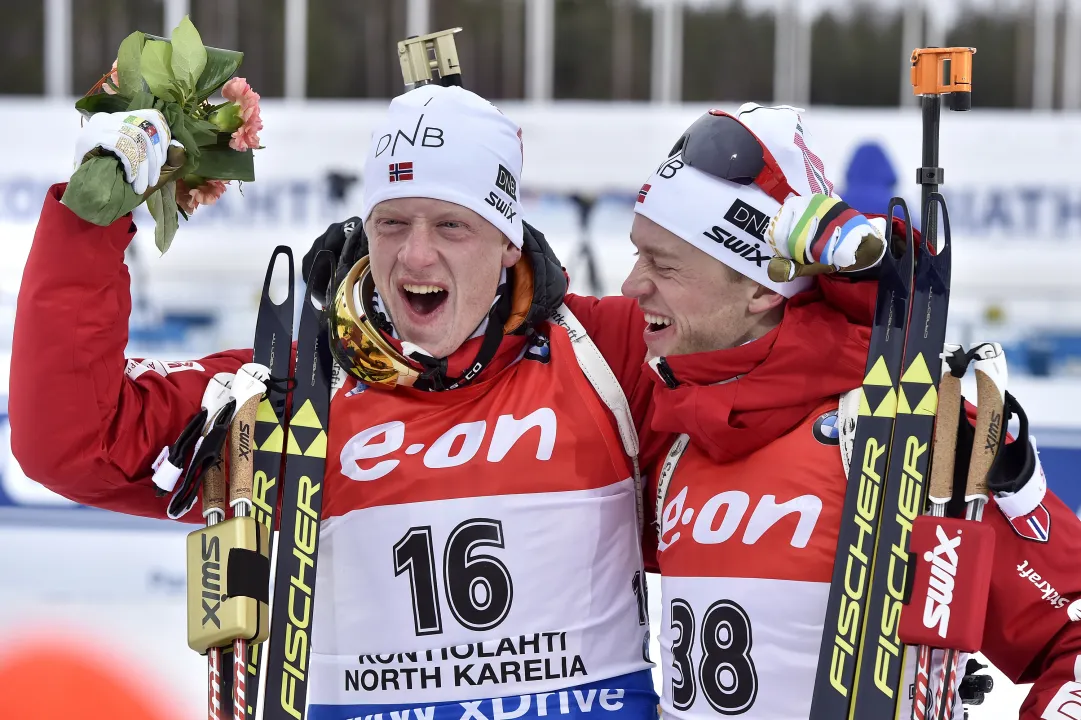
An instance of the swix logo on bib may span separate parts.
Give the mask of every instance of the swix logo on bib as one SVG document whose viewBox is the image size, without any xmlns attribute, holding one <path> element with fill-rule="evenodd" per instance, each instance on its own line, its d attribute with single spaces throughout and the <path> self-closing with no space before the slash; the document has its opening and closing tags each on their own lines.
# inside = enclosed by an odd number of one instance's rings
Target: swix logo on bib
<svg viewBox="0 0 1081 720">
<path fill-rule="evenodd" d="M 520 362 L 487 380 L 443 394 L 374 388 L 332 404 L 318 584 L 313 629 L 310 698 L 313 718 L 427 719 L 565 717 L 647 718 L 656 704 L 643 651 L 648 627 L 631 468 L 609 415 L 580 370 L 565 332 L 552 328 L 550 363 Z"/>
<path fill-rule="evenodd" d="M 719 715 L 738 715 L 749 720 L 808 717 L 845 489 L 839 448 L 814 441 L 811 428 L 819 416 L 835 407 L 821 407 L 785 437 L 737 462 L 718 466 L 692 442 L 675 464 L 669 456 L 670 482 L 660 502 L 658 562 L 662 576 L 661 658 L 664 681 L 661 704 L 665 717 L 714 719 Z M 822 467 L 836 467 L 837 483 L 822 482 Z"/>
</svg>

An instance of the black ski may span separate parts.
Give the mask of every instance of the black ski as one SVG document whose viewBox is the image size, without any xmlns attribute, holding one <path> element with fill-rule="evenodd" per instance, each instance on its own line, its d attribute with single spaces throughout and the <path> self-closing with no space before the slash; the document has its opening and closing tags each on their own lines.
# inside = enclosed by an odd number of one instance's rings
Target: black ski
<svg viewBox="0 0 1081 720">
<path fill-rule="evenodd" d="M 320 309 L 328 300 L 327 288 L 309 287 L 302 304 L 295 371 L 296 385 L 292 393 L 290 417 L 284 437 L 286 460 L 282 493 L 281 518 L 274 569 L 274 587 L 264 701 L 263 720 L 298 720 L 305 717 L 311 643 L 311 624 L 314 608 L 319 530 L 321 514 L 333 361 L 329 349 L 325 313 Z M 333 253 L 322 250 L 315 259 L 311 276 L 333 278 Z M 315 270 L 322 263 L 330 264 L 330 270 L 321 274 Z"/>
<path fill-rule="evenodd" d="M 898 639 L 901 607 L 906 600 L 909 570 L 909 544 L 914 518 L 924 513 L 942 362 L 940 358 L 945 340 L 950 285 L 951 253 L 949 221 L 943 196 L 934 192 L 928 201 L 939 205 L 943 224 L 943 247 L 936 253 L 932 252 L 933 230 L 916 249 L 914 288 L 897 399 L 896 417 L 884 486 L 877 544 L 872 565 L 865 631 L 858 647 L 857 680 L 849 717 L 861 720 L 896 718 L 906 694 L 901 686 L 907 654 Z M 934 215 L 925 211 L 923 217 Z"/>
<path fill-rule="evenodd" d="M 253 361 L 268 367 L 273 378 L 282 379 L 288 377 L 291 355 L 294 307 L 294 264 L 291 249 L 287 246 L 278 246 L 270 259 L 259 303 L 256 330 L 253 348 Z M 273 533 L 278 496 L 278 479 L 281 468 L 284 430 L 283 425 L 286 403 L 286 391 L 280 384 L 274 383 L 269 386 L 258 408 L 254 432 L 252 507 L 253 516 Z M 250 644 L 248 649 L 245 717 L 249 720 L 255 720 L 260 679 L 260 657 L 264 644 Z M 288 263 L 288 293 L 286 299 L 278 305 L 270 297 L 272 280 L 280 257 Z"/>
<path fill-rule="evenodd" d="M 846 492 L 809 720 L 842 720 L 850 717 L 849 710 L 855 695 L 862 634 L 866 624 L 868 592 L 876 540 L 880 523 L 884 481 L 889 459 L 898 399 L 898 379 L 901 373 L 913 278 L 914 245 L 907 208 L 902 200 L 893 198 L 887 212 L 886 253 L 881 264 L 874 319 Z M 897 206 L 902 209 L 909 233 L 903 248 L 895 241 L 891 219 Z"/>
</svg>

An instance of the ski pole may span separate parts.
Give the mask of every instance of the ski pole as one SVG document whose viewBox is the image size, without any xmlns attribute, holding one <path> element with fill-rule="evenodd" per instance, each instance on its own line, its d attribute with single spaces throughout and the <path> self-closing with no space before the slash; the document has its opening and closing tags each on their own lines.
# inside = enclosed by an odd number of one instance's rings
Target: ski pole
<svg viewBox="0 0 1081 720">
<path fill-rule="evenodd" d="M 987 478 L 1000 447 L 1005 428 L 1004 415 L 1005 391 L 1008 376 L 1004 352 L 998 343 L 985 343 L 973 349 L 977 387 L 977 421 L 965 492 L 965 519 L 974 523 L 981 520 L 988 493 Z M 956 694 L 956 677 L 959 655 L 957 649 L 950 649 L 947 653 L 941 678 L 942 701 L 937 716 L 939 720 L 947 720 L 951 717 Z"/>
<path fill-rule="evenodd" d="M 258 405 L 266 391 L 270 373 L 268 367 L 255 363 L 247 363 L 239 369 L 232 384 L 231 393 L 236 409 L 231 428 L 230 441 L 230 462 L 229 503 L 233 511 L 233 517 L 248 517 L 252 509 L 253 467 L 253 433 Z M 234 720 L 244 720 L 246 716 L 247 701 L 246 694 L 248 639 L 238 636 L 233 642 L 233 684 L 232 703 Z"/>
<path fill-rule="evenodd" d="M 962 410 L 961 380 L 969 364 L 969 358 L 961 345 L 949 344 L 944 347 L 942 374 L 939 387 L 939 398 L 936 416 L 929 491 L 930 513 L 931 517 L 945 517 L 947 505 L 952 495 L 956 458 L 957 432 Z M 918 646 L 911 720 L 925 720 L 928 716 L 930 674 L 932 647 L 924 643 Z"/>
<path fill-rule="evenodd" d="M 203 477 L 203 512 L 207 527 L 215 526 L 224 520 L 226 480 L 220 457 L 207 469 Z M 212 720 L 225 720 L 222 710 L 222 686 L 223 682 L 222 647 L 211 647 L 207 651 L 209 694 L 208 717 Z M 235 404 L 230 402 L 223 407 L 211 422 L 212 428 L 227 427 Z"/>
</svg>

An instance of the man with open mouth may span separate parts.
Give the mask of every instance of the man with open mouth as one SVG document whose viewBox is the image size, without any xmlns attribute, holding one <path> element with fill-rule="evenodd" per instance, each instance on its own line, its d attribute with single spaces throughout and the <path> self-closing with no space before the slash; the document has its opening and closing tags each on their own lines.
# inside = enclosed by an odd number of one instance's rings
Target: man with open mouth
<svg viewBox="0 0 1081 720">
<path fill-rule="evenodd" d="M 344 379 L 331 400 L 311 650 L 308 717 L 519 718 L 553 716 L 645 720 L 656 716 L 657 697 L 651 680 L 642 553 L 638 444 L 627 396 L 634 397 L 637 372 L 620 371 L 622 386 L 574 315 L 563 304 L 567 278 L 542 237 L 523 223 L 521 203 L 522 141 L 519 127 L 487 101 L 459 87 L 428 85 L 394 98 L 366 153 L 363 216 L 335 227 L 341 259 L 329 308 L 330 345 Z M 13 352 L 10 406 L 13 451 L 29 476 L 72 500 L 124 512 L 164 518 L 169 498 L 155 496 L 151 465 L 198 409 L 207 384 L 218 373 L 236 373 L 253 351 L 229 351 L 186 364 L 183 371 L 124 373 L 130 294 L 122 256 L 135 231 L 130 215 L 105 228 L 84 223 L 60 202 L 64 185 L 56 185 L 46 199 L 22 285 Z M 87 320 L 57 324 L 56 317 Z"/>
</svg>

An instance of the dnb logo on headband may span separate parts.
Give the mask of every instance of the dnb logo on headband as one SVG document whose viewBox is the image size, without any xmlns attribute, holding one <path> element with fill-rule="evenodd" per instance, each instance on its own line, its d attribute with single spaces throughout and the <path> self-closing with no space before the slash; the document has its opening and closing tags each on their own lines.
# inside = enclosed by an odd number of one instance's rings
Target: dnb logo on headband
<svg viewBox="0 0 1081 720">
<path fill-rule="evenodd" d="M 443 129 L 437 126 L 422 126 L 425 114 L 421 114 L 414 127 L 409 134 L 400 129 L 395 130 L 393 134 L 387 133 L 379 137 L 376 143 L 375 157 L 377 158 L 389 148 L 391 157 L 395 156 L 397 145 L 400 140 L 412 148 L 417 146 L 419 140 L 420 147 L 431 148 L 443 147 L 445 143 Z"/>
<path fill-rule="evenodd" d="M 683 168 L 685 164 L 679 156 L 675 155 L 666 160 L 657 170 L 656 172 L 661 178 L 670 179 L 674 177 L 679 170 Z"/>
<path fill-rule="evenodd" d="M 723 218 L 761 240 L 765 239 L 764 234 L 769 224 L 771 217 L 737 198 Z"/>
<path fill-rule="evenodd" d="M 497 178 L 495 182 L 496 187 L 501 190 L 513 200 L 517 201 L 516 192 L 517 186 L 516 181 L 512 173 L 506 168 L 501 163 L 498 167 Z"/>
<path fill-rule="evenodd" d="M 840 443 L 840 431 L 837 409 L 820 415 L 815 421 L 812 427 L 812 433 L 815 439 L 821 444 L 826 445 L 838 446 Z"/>
</svg>

